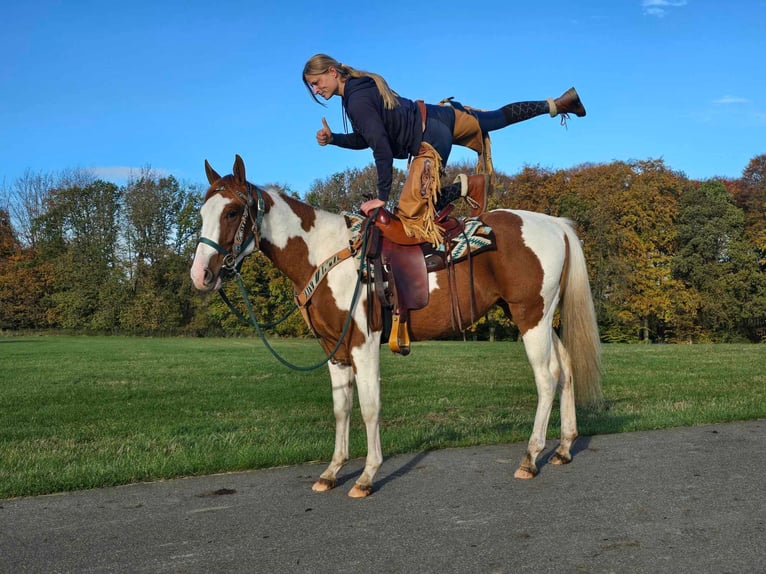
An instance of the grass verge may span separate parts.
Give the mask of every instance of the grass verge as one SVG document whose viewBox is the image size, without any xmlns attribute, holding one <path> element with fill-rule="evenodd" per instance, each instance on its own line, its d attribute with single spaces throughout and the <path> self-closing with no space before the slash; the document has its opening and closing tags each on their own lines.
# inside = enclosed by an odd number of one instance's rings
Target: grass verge
<svg viewBox="0 0 766 574">
<path fill-rule="evenodd" d="M 329 458 L 333 448 L 334 427 L 329 380 L 325 367 L 307 374 L 294 372 L 277 363 L 256 339 L 225 339 L 29 336 L 0 338 L 0 498 L 41 494 L 200 474 L 276 466 Z M 536 406 L 536 390 L 521 343 L 417 342 L 410 357 L 401 357 L 382 350 L 382 439 L 384 455 L 438 448 L 527 441 Z M 637 346 L 611 345 L 604 347 L 604 410 L 578 409 L 579 434 L 588 435 L 766 418 L 766 345 Z M 317 342 L 307 340 L 275 341 L 274 345 L 296 364 L 314 364 L 323 357 Z M 351 441 L 351 457 L 365 456 L 365 434 L 357 409 L 354 413 Z M 555 406 L 547 436 L 558 436 L 558 412 Z"/>
</svg>

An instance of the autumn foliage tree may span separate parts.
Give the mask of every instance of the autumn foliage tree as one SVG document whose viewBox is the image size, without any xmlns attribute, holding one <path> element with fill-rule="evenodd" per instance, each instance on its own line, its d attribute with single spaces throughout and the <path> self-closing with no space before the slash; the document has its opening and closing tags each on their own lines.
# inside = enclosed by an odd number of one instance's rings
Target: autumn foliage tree
<svg viewBox="0 0 766 574">
<path fill-rule="evenodd" d="M 611 342 L 680 342 L 758 340 L 766 339 L 766 154 L 754 157 L 737 180 L 692 181 L 655 159 L 588 164 L 557 170 L 528 165 L 512 176 L 497 170 L 488 208 L 524 209 L 572 219 L 584 246 L 602 339 Z M 0 193 L 0 216 L 0 329 L 60 328 L 96 332 L 125 332 L 137 334 L 252 335 L 252 327 L 240 322 L 215 294 L 200 294 L 191 287 L 189 267 L 200 226 L 199 212 L 203 191 L 202 186 L 184 185 L 171 176 L 159 175 L 146 168 L 121 188 L 77 170 L 56 177 L 30 172 Z M 272 333 L 282 336 L 309 336 L 299 313 L 288 314 L 294 307 L 292 284 L 258 252 L 247 260 L 242 271 L 258 321 L 266 323 L 288 316 Z M 333 212 L 356 212 L 363 201 L 375 194 L 377 175 L 373 164 L 361 169 L 350 169 L 315 181 L 303 199 L 311 205 Z M 496 309 L 479 319 L 469 336 L 515 338 L 519 331 Z M 457 172 L 473 173 L 474 163 L 452 163 L 443 173 L 442 184 L 452 183 Z M 396 166 L 389 207 L 394 208 L 407 174 Z M 459 200 L 453 213 L 466 216 L 466 206 Z M 298 196 L 285 186 L 277 186 L 282 192 Z M 239 295 L 227 285 L 235 303 Z"/>
<path fill-rule="evenodd" d="M 126 275 L 130 282 L 128 297 L 120 313 L 120 323 L 124 329 L 138 333 L 172 333 L 178 331 L 191 320 L 192 308 L 189 299 L 191 284 L 187 270 L 187 262 L 193 251 L 199 224 L 198 212 L 201 202 L 201 189 L 185 188 L 172 176 L 165 177 L 146 169 L 126 184 L 124 192 L 122 233 L 125 247 L 123 258 Z"/>
<path fill-rule="evenodd" d="M 12 225 L 8 210 L 0 209 L 0 329 L 18 330 L 37 327 L 45 324 L 45 316 L 40 302 L 44 284 L 40 269 L 35 265 L 31 252 L 23 248 Z"/>
<path fill-rule="evenodd" d="M 744 170 L 735 200 L 744 213 L 745 217 L 745 232 L 747 240 L 757 251 L 760 265 L 762 269 L 766 269 L 766 153 L 752 159 Z"/>
</svg>

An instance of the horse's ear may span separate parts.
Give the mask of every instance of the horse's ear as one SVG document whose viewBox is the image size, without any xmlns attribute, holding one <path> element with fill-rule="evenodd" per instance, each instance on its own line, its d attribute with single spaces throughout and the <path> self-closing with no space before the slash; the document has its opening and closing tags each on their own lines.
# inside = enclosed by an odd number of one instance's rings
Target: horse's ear
<svg viewBox="0 0 766 574">
<path fill-rule="evenodd" d="M 243 161 L 241 157 L 236 153 L 233 169 L 233 174 L 238 183 L 245 184 L 246 182 L 245 166 Z"/>
<path fill-rule="evenodd" d="M 213 169 L 207 160 L 205 160 L 205 169 L 208 181 L 211 185 L 215 182 L 221 179 L 220 175 Z"/>
</svg>

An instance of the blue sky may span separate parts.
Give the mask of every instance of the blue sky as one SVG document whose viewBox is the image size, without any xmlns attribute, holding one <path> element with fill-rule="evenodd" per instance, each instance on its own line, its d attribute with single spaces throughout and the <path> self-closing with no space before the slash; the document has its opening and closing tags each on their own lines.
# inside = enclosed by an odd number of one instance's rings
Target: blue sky
<svg viewBox="0 0 766 574">
<path fill-rule="evenodd" d="M 658 158 L 692 178 L 739 177 L 751 158 L 766 153 L 766 76 L 762 59 L 766 49 L 766 0 L 602 0 L 527 2 L 490 0 L 474 3 L 441 0 L 436 9 L 398 0 L 385 2 L 221 1 L 28 1 L 5 5 L 0 30 L 0 188 L 12 185 L 26 170 L 54 175 L 65 169 L 85 168 L 108 180 L 123 184 L 128 173 L 148 167 L 190 184 L 205 183 L 205 158 L 221 173 L 229 173 L 236 152 L 243 156 L 251 182 L 284 184 L 303 195 L 314 181 L 351 167 L 364 167 L 372 162 L 371 152 L 317 146 L 314 137 L 324 115 L 335 132 L 343 130 L 340 102 L 336 97 L 324 109 L 310 98 L 301 81 L 301 70 L 308 57 L 322 51 L 351 66 L 380 73 L 399 94 L 436 103 L 448 95 L 477 108 L 494 109 L 512 101 L 546 99 L 576 85 L 589 112 L 586 118 L 571 118 L 567 129 L 549 117 L 539 117 L 492 134 L 495 168 L 512 175 L 526 164 L 558 169 L 589 162 Z M 473 153 L 455 148 L 450 162 L 473 158 Z"/>
</svg>

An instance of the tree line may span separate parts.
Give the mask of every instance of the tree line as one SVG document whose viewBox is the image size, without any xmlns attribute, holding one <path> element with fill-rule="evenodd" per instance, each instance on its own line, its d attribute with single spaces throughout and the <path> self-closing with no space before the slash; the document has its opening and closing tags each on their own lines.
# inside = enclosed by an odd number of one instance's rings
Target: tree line
<svg viewBox="0 0 766 574">
<path fill-rule="evenodd" d="M 766 341 L 766 155 L 754 156 L 738 179 L 691 180 L 655 159 L 582 165 L 557 171 L 528 165 L 515 175 L 496 172 L 489 208 L 525 209 L 573 219 L 584 245 L 602 338 L 608 342 L 689 342 Z M 205 188 L 159 175 L 147 167 L 121 187 L 79 169 L 55 175 L 28 172 L 0 190 L 0 329 L 7 331 L 54 330 L 89 333 L 121 333 L 143 335 L 247 335 L 253 329 L 239 322 L 216 294 L 199 294 L 191 285 L 189 270 L 200 227 L 199 211 Z M 308 336 L 300 314 L 293 312 L 293 286 L 257 252 L 242 268 L 255 312 L 263 323 L 289 316 L 274 329 L 282 336 Z M 303 201 L 331 212 L 353 211 L 375 191 L 376 174 L 372 164 L 363 169 L 350 169 L 315 181 Z M 516 338 L 516 328 L 495 308 L 472 329 L 475 337 Z M 395 202 L 407 174 L 396 168 L 391 203 Z M 452 181 L 456 173 L 474 169 L 466 163 L 449 167 L 443 181 Z M 287 187 L 275 185 L 284 193 L 300 197 Z M 236 289 L 229 288 L 231 298 L 237 301 Z"/>
</svg>

